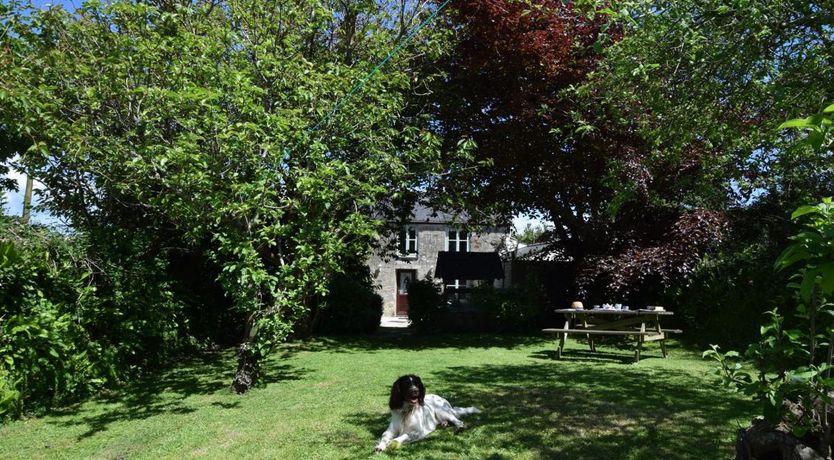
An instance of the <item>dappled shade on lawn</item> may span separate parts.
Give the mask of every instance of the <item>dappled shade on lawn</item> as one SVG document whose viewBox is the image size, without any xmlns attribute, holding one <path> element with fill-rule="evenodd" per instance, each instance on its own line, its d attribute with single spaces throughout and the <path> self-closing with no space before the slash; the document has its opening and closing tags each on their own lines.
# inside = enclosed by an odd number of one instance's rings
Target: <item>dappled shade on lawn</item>
<svg viewBox="0 0 834 460">
<path fill-rule="evenodd" d="M 233 351 L 191 361 L 95 401 L 69 407 L 37 418 L 0 427 L 0 457 L 46 457 L 58 452 L 71 457 L 186 457 L 193 456 L 271 458 L 356 458 L 368 456 L 388 422 L 387 399 L 392 381 L 400 375 L 414 372 L 422 377 L 429 393 L 439 394 L 457 406 L 477 406 L 484 412 L 467 417 L 468 430 L 456 436 L 451 429 L 440 429 L 425 440 L 382 455 L 415 459 L 454 458 L 632 458 L 721 458 L 731 456 L 736 423 L 746 423 L 754 411 L 751 403 L 712 384 L 708 366 L 696 353 L 674 346 L 668 359 L 662 359 L 653 345 L 639 365 L 631 364 L 631 354 L 613 344 L 601 345 L 596 353 L 587 353 L 582 343 L 572 343 L 569 359 L 552 360 L 555 341 L 537 336 L 443 335 L 423 338 L 404 330 L 372 337 L 326 338 L 288 344 L 266 364 L 265 384 L 244 396 L 230 394 L 228 386 Z"/>
</svg>

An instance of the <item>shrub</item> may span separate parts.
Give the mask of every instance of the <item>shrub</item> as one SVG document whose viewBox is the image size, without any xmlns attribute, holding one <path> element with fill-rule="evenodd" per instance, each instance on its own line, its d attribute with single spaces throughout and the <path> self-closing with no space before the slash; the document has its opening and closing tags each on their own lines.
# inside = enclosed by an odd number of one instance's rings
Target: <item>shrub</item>
<svg viewBox="0 0 834 460">
<path fill-rule="evenodd" d="M 103 381 L 95 377 L 98 372 L 88 352 L 90 345 L 82 328 L 71 320 L 70 315 L 60 313 L 59 308 L 42 297 L 29 314 L 12 316 L 0 323 L 0 356 L 3 356 L 2 372 L 6 377 L 5 385 L 11 394 L 0 404 L 0 414 L 19 415 L 24 409 L 37 405 L 47 406 L 68 401 L 90 393 Z"/>
<path fill-rule="evenodd" d="M 181 316 L 182 306 L 173 296 L 166 278 L 166 262 L 160 257 L 146 254 L 142 240 L 117 233 L 111 246 L 89 243 L 89 235 L 64 235 L 42 227 L 21 225 L 14 220 L 0 217 L 0 417 L 16 417 L 24 413 L 77 400 L 90 394 L 102 386 L 152 370 L 187 340 L 188 322 Z"/>
<path fill-rule="evenodd" d="M 761 339 L 747 348 L 743 355 L 734 351 L 722 353 L 715 344 L 703 356 L 715 359 L 721 366 L 716 370 L 724 385 L 748 394 L 761 404 L 762 413 L 774 432 L 793 434 L 799 441 L 817 449 L 820 458 L 831 458 L 832 425 L 829 419 L 834 385 L 830 374 L 834 361 L 834 328 L 831 324 L 834 289 L 834 221 L 834 200 L 826 198 L 816 205 L 799 207 L 791 216 L 792 220 L 803 223 L 802 227 L 776 261 L 775 268 L 792 272 L 791 288 L 795 290 L 797 305 L 794 309 L 795 327 L 786 327 L 785 316 L 776 309 L 768 313 L 769 321 L 761 327 Z M 742 433 L 739 438 L 741 448 L 745 447 L 745 437 Z M 755 368 L 747 368 L 747 363 L 753 363 Z"/>
<path fill-rule="evenodd" d="M 338 275 L 331 281 L 325 307 L 319 314 L 319 318 L 315 327 L 315 332 L 334 334 L 369 334 L 374 332 L 378 329 L 383 311 L 383 298 L 375 292 L 367 267 L 354 267 L 350 273 Z"/>
<path fill-rule="evenodd" d="M 427 278 L 423 280 L 413 280 L 409 286 L 408 290 L 409 304 L 409 318 L 416 329 L 422 332 L 435 331 L 439 328 L 448 310 L 445 303 L 439 287 L 431 279 Z"/>
<path fill-rule="evenodd" d="M 89 353 L 94 347 L 81 324 L 81 310 L 76 303 L 90 293 L 83 280 L 89 276 L 56 255 L 71 255 L 74 248 L 60 237 L 41 230 L 7 227 L 9 234 L 18 236 L 17 243 L 9 240 L 0 241 L 0 365 L 0 418 L 19 415 L 25 410 L 69 401 L 90 393 L 102 380 L 94 378 L 99 371 Z"/>
<path fill-rule="evenodd" d="M 542 288 L 538 283 L 531 282 L 521 286 L 517 286 L 507 289 L 496 289 L 491 285 L 485 284 L 476 288 L 472 292 L 472 305 L 480 307 L 487 317 L 489 329 L 504 332 L 521 332 L 536 329 L 542 309 L 546 306 Z"/>
<path fill-rule="evenodd" d="M 766 312 L 790 302 L 790 291 L 784 287 L 788 281 L 787 276 L 772 269 L 772 262 L 778 253 L 765 245 L 754 243 L 740 249 L 707 256 L 700 262 L 687 286 L 677 287 L 664 302 L 674 308 L 678 321 L 682 322 L 687 336 L 701 345 L 717 344 L 723 347 L 742 348 L 759 339 L 760 325 Z"/>
</svg>

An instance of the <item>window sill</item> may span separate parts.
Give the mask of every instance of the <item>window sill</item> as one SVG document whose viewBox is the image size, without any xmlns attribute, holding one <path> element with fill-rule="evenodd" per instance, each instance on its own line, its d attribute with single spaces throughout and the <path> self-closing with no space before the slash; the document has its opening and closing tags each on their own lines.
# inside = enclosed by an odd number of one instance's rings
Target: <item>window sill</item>
<svg viewBox="0 0 834 460">
<path fill-rule="evenodd" d="M 397 258 L 403 260 L 417 260 L 418 258 L 418 254 L 416 253 L 412 253 L 414 254 L 399 254 L 398 253 Z"/>
</svg>

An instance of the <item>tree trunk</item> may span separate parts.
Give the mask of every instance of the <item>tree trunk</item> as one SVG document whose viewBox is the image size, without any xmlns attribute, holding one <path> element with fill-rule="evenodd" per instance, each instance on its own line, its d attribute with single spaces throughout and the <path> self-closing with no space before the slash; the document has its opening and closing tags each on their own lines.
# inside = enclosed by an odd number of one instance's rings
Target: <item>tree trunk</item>
<svg viewBox="0 0 834 460">
<path fill-rule="evenodd" d="M 245 393 L 255 385 L 257 373 L 257 363 L 254 354 L 252 353 L 248 343 L 243 343 L 239 350 L 238 368 L 234 379 L 232 383 L 232 388 L 237 394 L 241 394 Z"/>
<path fill-rule="evenodd" d="M 259 365 L 257 356 L 252 348 L 252 343 L 257 335 L 257 327 L 255 324 L 255 312 L 247 317 L 243 340 L 239 348 L 238 355 L 238 366 L 236 374 L 231 385 L 232 389 L 239 394 L 245 393 L 255 385 L 258 375 L 258 369 Z"/>
</svg>

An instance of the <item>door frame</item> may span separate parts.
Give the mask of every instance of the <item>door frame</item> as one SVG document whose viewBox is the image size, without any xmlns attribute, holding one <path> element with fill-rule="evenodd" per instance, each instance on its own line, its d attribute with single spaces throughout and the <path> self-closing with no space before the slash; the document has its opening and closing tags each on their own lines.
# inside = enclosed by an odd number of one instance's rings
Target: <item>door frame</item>
<svg viewBox="0 0 834 460">
<path fill-rule="evenodd" d="M 407 316 L 409 308 L 408 294 L 401 294 L 401 275 L 404 273 L 411 273 L 411 282 L 417 279 L 417 269 L 395 269 L 395 316 Z"/>
</svg>

